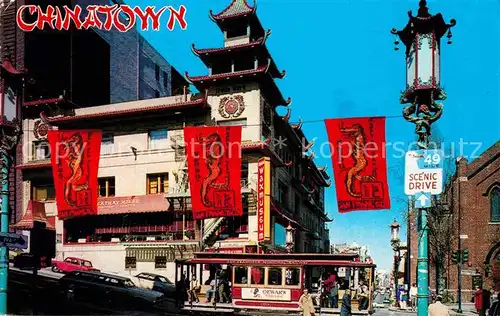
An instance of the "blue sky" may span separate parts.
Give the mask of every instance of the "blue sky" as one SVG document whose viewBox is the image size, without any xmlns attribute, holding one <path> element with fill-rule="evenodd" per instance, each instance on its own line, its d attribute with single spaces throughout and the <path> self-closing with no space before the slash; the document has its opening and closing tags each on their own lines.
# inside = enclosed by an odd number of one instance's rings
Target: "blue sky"
<svg viewBox="0 0 500 316">
<path fill-rule="evenodd" d="M 401 116 L 402 106 L 399 102 L 400 91 L 405 87 L 405 60 L 403 47 L 397 52 L 393 50 L 395 37 L 389 33 L 392 27 L 403 28 L 408 21 L 407 12 L 411 8 L 416 15 L 419 0 L 312 0 L 259 0 L 257 13 L 264 27 L 273 30 L 267 44 L 279 68 L 288 70 L 286 78 L 277 82 L 285 97 L 292 96 L 292 121 L 300 117 L 307 121 L 339 117 L 374 116 Z M 448 95 L 443 116 L 437 124 L 436 134 L 443 138 L 448 149 L 451 143 L 455 143 L 455 149 L 459 152 L 459 141 L 479 143 L 463 145 L 463 155 L 470 156 L 479 145 L 479 154 L 500 139 L 500 76 L 500 0 L 432 0 L 427 2 L 431 14 L 441 12 L 447 22 L 453 17 L 458 21 L 453 30 L 453 45 L 446 45 L 446 40 L 442 40 L 441 67 L 441 81 Z M 395 150 L 387 149 L 392 210 L 343 214 L 337 212 L 334 185 L 325 192 L 327 212 L 335 221 L 330 225 L 331 243 L 354 242 L 368 245 L 377 265 L 386 269 L 391 267 L 392 253 L 389 244 L 389 226 L 395 217 L 401 224 L 404 206 L 402 158 L 393 157 Z M 159 32 L 150 31 L 143 34 L 161 54 L 182 73 L 186 70 L 192 75 L 207 74 L 206 66 L 189 50 L 192 42 L 200 49 L 223 46 L 223 35 L 207 15 L 211 8 L 218 14 L 231 0 L 186 0 L 182 1 L 148 0 L 129 0 L 130 5 L 178 6 L 183 3 L 187 8 L 188 29 L 183 31 L 178 28 L 171 32 L 164 25 Z M 387 122 L 387 142 L 410 142 L 414 140 L 414 126 L 401 118 L 389 118 Z M 304 130 L 309 138 L 317 137 L 317 143 L 327 142 L 327 136 L 324 123 L 304 123 Z M 320 157 L 315 160 L 318 165 L 328 164 L 330 175 L 332 171 L 330 158 Z M 402 238 L 406 234 L 402 228 Z M 166 17 L 161 23 L 166 24 Z"/>
</svg>

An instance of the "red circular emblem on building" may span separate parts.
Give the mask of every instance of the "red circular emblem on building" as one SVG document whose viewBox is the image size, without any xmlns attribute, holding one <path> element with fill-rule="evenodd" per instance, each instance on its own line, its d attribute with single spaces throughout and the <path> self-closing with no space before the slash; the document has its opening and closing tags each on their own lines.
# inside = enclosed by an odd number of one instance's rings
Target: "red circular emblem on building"
<svg viewBox="0 0 500 316">
<path fill-rule="evenodd" d="M 238 104 L 237 101 L 233 100 L 228 100 L 225 105 L 225 109 L 226 113 L 231 114 L 237 113 L 236 112 L 238 108 Z"/>
<path fill-rule="evenodd" d="M 40 139 L 40 138 L 44 138 L 47 136 L 49 129 L 50 129 L 48 124 L 44 123 L 41 121 L 36 121 L 34 127 L 33 133 L 34 133 L 35 138 Z"/>
<path fill-rule="evenodd" d="M 242 95 L 237 95 L 235 96 L 231 96 L 223 97 L 220 101 L 219 110 L 219 114 L 224 118 L 231 118 L 231 117 L 235 118 L 240 116 L 243 112 L 245 108 L 244 99 Z"/>
</svg>

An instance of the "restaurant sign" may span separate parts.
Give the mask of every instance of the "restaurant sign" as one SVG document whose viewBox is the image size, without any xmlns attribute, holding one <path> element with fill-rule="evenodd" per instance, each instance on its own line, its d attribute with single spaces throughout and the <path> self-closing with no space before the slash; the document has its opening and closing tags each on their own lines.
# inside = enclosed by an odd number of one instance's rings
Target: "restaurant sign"
<svg viewBox="0 0 500 316">
<path fill-rule="evenodd" d="M 261 288 L 242 288 L 242 299 L 247 300 L 258 300 L 281 301 L 291 301 L 291 291 L 288 289 L 283 289 Z"/>
<path fill-rule="evenodd" d="M 152 195 L 116 197 L 112 197 L 98 198 L 97 205 L 99 215 L 116 214 L 133 213 L 156 212 L 167 211 L 170 205 L 165 196 L 165 194 L 150 194 Z"/>
</svg>

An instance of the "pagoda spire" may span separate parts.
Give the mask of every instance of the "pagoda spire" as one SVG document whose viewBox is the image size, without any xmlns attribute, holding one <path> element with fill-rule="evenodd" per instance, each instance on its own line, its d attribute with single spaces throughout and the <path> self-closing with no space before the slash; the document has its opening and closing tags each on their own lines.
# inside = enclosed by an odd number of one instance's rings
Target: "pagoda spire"
<svg viewBox="0 0 500 316">
<path fill-rule="evenodd" d="M 211 20 L 215 22 L 227 19 L 245 16 L 251 14 L 255 14 L 257 6 L 256 0 L 254 0 L 254 5 L 250 6 L 246 0 L 232 0 L 232 2 L 223 10 L 219 14 L 214 14 L 212 10 L 209 11 L 209 15 Z"/>
</svg>

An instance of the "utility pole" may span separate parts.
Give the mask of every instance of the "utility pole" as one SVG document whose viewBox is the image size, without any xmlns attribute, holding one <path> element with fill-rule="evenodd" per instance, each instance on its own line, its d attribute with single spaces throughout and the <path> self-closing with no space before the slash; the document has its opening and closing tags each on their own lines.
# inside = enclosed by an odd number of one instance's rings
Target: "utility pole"
<svg viewBox="0 0 500 316">
<path fill-rule="evenodd" d="M 402 94 L 399 101 L 403 104 L 410 104 L 403 109 L 403 117 L 408 121 L 415 124 L 415 132 L 418 138 L 417 145 L 423 151 L 427 150 L 431 131 L 431 124 L 439 119 L 443 112 L 443 106 L 434 100 L 446 100 L 446 95 L 440 84 L 440 53 L 441 49 L 440 40 L 448 31 L 448 44 L 451 44 L 452 35 L 450 29 L 457 23 L 453 18 L 448 25 L 440 14 L 430 15 L 426 0 L 420 0 L 418 14 L 413 16 L 412 11 L 408 11 L 409 22 L 402 30 L 392 29 L 391 33 L 396 36 L 395 44 L 398 51 L 399 38 L 406 47 L 406 64 L 407 74 L 406 89 Z M 419 234 L 418 253 L 418 292 L 417 296 L 418 304 L 418 316 L 428 316 L 429 292 L 428 232 L 427 219 L 427 208 L 423 207 L 418 209 L 418 230 Z"/>
</svg>

